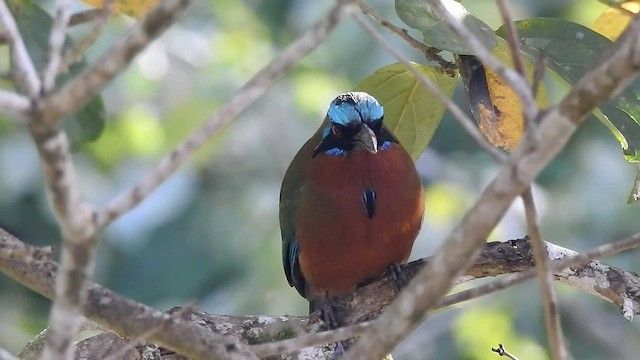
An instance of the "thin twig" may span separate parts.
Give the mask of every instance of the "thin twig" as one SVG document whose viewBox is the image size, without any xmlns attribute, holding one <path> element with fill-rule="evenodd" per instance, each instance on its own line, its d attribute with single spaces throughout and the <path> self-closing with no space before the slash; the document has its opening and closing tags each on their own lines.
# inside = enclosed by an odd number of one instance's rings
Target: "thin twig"
<svg viewBox="0 0 640 360">
<path fill-rule="evenodd" d="M 636 173 L 635 172 L 634 182 L 628 198 L 627 201 L 629 203 L 635 203 L 640 201 L 640 164 L 635 163 L 635 167 Z"/>
<path fill-rule="evenodd" d="M 537 58 L 536 56 L 535 65 L 531 87 L 533 94 L 537 94 L 544 75 L 545 70 L 547 66 L 547 58 L 543 53 L 539 52 Z"/>
<path fill-rule="evenodd" d="M 506 31 L 507 37 L 507 41 L 511 54 L 511 56 L 515 69 L 525 83 L 527 82 L 527 76 L 524 64 L 523 56 L 520 47 L 518 32 L 513 22 L 509 11 L 504 0 L 496 0 Z M 535 124 L 535 117 L 530 117 L 538 113 L 527 110 L 528 105 L 523 103 L 523 111 L 526 130 L 526 135 L 531 137 L 534 132 L 532 128 Z M 529 87 L 535 102 L 536 91 L 538 88 L 539 79 L 536 79 L 537 84 L 533 84 Z"/>
<path fill-rule="evenodd" d="M 366 321 L 354 325 L 338 328 L 333 330 L 314 333 L 307 333 L 298 335 L 294 338 L 275 342 L 253 345 L 250 348 L 258 357 L 263 358 L 289 353 L 306 348 L 338 342 L 357 337 L 361 335 L 367 329 L 371 326 L 372 321 Z"/>
<path fill-rule="evenodd" d="M 397 35 L 407 42 L 409 45 L 423 53 L 425 57 L 429 60 L 437 62 L 445 73 L 451 76 L 455 74 L 456 65 L 443 59 L 439 54 L 442 50 L 428 46 L 409 35 L 407 30 L 396 26 L 392 23 L 384 19 L 378 14 L 362 0 L 358 0 L 358 4 L 362 13 L 368 16 L 393 33 Z"/>
<path fill-rule="evenodd" d="M 568 359 L 569 355 L 561 328 L 559 309 L 557 298 L 553 285 L 553 275 L 549 267 L 548 255 L 540 231 L 536 209 L 532 193 L 531 186 L 523 193 L 522 197 L 524 204 L 527 222 L 528 232 L 532 242 L 532 248 L 543 299 L 544 316 L 548 339 L 553 359 L 560 360 Z"/>
<path fill-rule="evenodd" d="M 24 118 L 26 117 L 29 111 L 31 103 L 27 97 L 11 91 L 0 89 L 0 110 L 5 113 L 16 115 L 17 117 Z"/>
<path fill-rule="evenodd" d="M 440 0 L 428 0 L 436 9 L 442 13 L 446 22 L 465 42 L 473 51 L 475 56 L 479 58 L 484 65 L 490 68 L 508 83 L 518 96 L 522 104 L 525 117 L 529 119 L 535 119 L 538 113 L 538 109 L 535 102 L 535 98 L 528 85 L 525 77 L 521 76 L 518 72 L 506 66 L 494 56 L 484 46 L 475 34 L 467 30 L 463 22 L 462 18 L 456 17 L 449 13 Z"/>
<path fill-rule="evenodd" d="M 103 15 L 103 9 L 98 9 L 94 8 L 75 13 L 71 16 L 69 20 L 69 27 L 71 27 L 89 22 L 97 19 Z"/>
<path fill-rule="evenodd" d="M 58 0 L 56 3 L 56 8 L 55 15 L 50 33 L 49 48 L 47 59 L 48 60 L 42 74 L 42 91 L 48 92 L 54 88 L 59 66 L 61 61 L 61 54 L 65 42 L 68 26 L 68 24 L 71 14 L 70 8 L 71 2 L 70 0 Z"/>
<path fill-rule="evenodd" d="M 16 66 L 17 74 L 15 74 L 15 78 L 20 84 L 26 88 L 26 92 L 32 99 L 39 95 L 41 88 L 41 83 L 37 71 L 31 58 L 30 57 L 16 23 L 5 1 L 6 0 L 0 0 L 0 21 L 2 22 L 4 29 L 9 35 L 11 39 L 11 55 Z"/>
<path fill-rule="evenodd" d="M 439 101 L 443 103 L 456 120 L 478 144 L 481 148 L 490 154 L 497 162 L 503 162 L 506 158 L 505 154 L 501 152 L 486 141 L 484 137 L 478 130 L 473 121 L 466 116 L 465 112 L 440 90 L 438 86 L 433 83 L 433 81 L 418 71 L 408 59 L 408 58 L 393 47 L 382 35 L 379 31 L 355 14 L 352 14 L 353 19 L 362 27 L 377 41 L 399 61 L 405 65 L 427 90 L 433 94 Z"/>
<path fill-rule="evenodd" d="M 519 360 L 517 357 L 511 354 L 504 348 L 503 344 L 499 343 L 501 344 L 498 344 L 498 348 L 491 348 L 492 351 L 497 353 L 498 355 L 507 357 L 508 358 L 511 360 Z"/>
<path fill-rule="evenodd" d="M 526 73 L 523 60 L 521 53 L 519 39 L 515 25 L 512 20 L 510 13 L 506 5 L 505 0 L 497 0 L 497 2 L 500 14 L 507 33 L 507 41 L 509 45 L 515 70 L 520 74 L 520 76 L 526 80 Z"/>
<path fill-rule="evenodd" d="M 10 44 L 11 42 L 11 37 L 9 33 L 5 31 L 0 31 L 0 43 L 1 45 Z"/>
<path fill-rule="evenodd" d="M 17 360 L 17 358 L 9 352 L 1 348 L 0 349 L 0 360 Z"/>
<path fill-rule="evenodd" d="M 87 48 L 93 44 L 99 36 L 113 14 L 114 0 L 105 0 L 102 9 L 92 9 L 98 11 L 98 15 L 96 23 L 86 35 L 75 44 L 73 48 L 69 49 L 64 55 L 58 69 L 58 74 L 66 73 L 70 67 L 81 59 Z"/>
<path fill-rule="evenodd" d="M 119 195 L 111 201 L 98 213 L 97 222 L 100 227 L 105 226 L 140 203 L 177 169 L 186 162 L 189 157 L 209 140 L 217 131 L 259 98 L 278 80 L 305 56 L 318 47 L 327 37 L 345 15 L 354 11 L 353 1 L 339 1 L 325 17 L 308 30 L 254 76 L 228 101 L 210 117 L 184 141 L 179 145 L 153 169 L 142 178 L 130 189 Z"/>
</svg>

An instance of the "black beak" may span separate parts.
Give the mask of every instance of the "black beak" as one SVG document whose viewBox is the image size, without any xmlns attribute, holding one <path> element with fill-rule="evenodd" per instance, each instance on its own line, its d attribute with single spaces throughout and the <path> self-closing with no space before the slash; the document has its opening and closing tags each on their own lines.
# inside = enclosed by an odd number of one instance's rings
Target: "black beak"
<svg viewBox="0 0 640 360">
<path fill-rule="evenodd" d="M 374 154 L 378 152 L 378 143 L 377 138 L 375 134 L 371 128 L 365 124 L 363 124 L 358 132 L 353 138 L 354 145 L 357 147 L 361 147 Z"/>
</svg>

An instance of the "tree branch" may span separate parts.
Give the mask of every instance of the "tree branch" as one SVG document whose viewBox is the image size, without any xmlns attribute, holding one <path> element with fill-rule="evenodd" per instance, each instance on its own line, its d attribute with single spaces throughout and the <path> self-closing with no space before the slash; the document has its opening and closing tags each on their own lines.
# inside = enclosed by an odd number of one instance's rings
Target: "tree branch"
<svg viewBox="0 0 640 360">
<path fill-rule="evenodd" d="M 362 0 L 358 0 L 358 4 L 362 13 L 369 16 L 372 19 L 393 33 L 399 36 L 415 49 L 423 53 L 426 59 L 432 61 L 437 62 L 440 66 L 443 72 L 451 76 L 455 76 L 456 65 L 443 59 L 439 54 L 443 50 L 427 46 L 423 43 L 415 39 L 409 35 L 407 30 L 396 26 L 383 18 Z"/>
<path fill-rule="evenodd" d="M 11 44 L 11 56 L 16 69 L 12 69 L 14 72 L 14 78 L 19 85 L 25 88 L 27 93 L 31 98 L 35 98 L 39 95 L 41 88 L 40 80 L 38 77 L 37 71 L 25 45 L 14 18 L 4 0 L 0 0 L 0 19 L 6 32 L 9 37 Z"/>
<path fill-rule="evenodd" d="M 58 74 L 58 68 L 61 62 L 61 54 L 67 32 L 69 21 L 71 14 L 70 10 L 71 0 L 58 0 L 56 3 L 56 11 L 50 34 L 49 47 L 47 62 L 42 74 L 42 91 L 47 92 L 54 88 L 56 79 Z"/>
<path fill-rule="evenodd" d="M 19 118 L 25 118 L 30 108 L 30 102 L 28 98 L 24 96 L 14 92 L 2 89 L 0 89 L 0 111 L 13 115 Z"/>
<path fill-rule="evenodd" d="M 113 14 L 114 0 L 104 0 L 102 9 L 93 9 L 88 11 L 97 11 L 96 22 L 89 32 L 81 39 L 76 43 L 74 47 L 68 50 L 64 55 L 57 70 L 58 74 L 66 73 L 72 65 L 79 61 L 88 47 L 92 45 L 97 39 Z"/>
<path fill-rule="evenodd" d="M 249 350 L 262 357 L 298 350 L 304 347 L 342 340 L 359 335 L 371 326 L 371 322 L 358 324 L 377 316 L 396 296 L 392 279 L 384 278 L 360 287 L 345 304 L 345 323 L 356 325 L 329 332 L 317 333 L 322 322 L 315 316 L 238 316 L 212 315 L 196 312 L 183 312 L 176 318 L 177 309 L 166 314 L 133 301 L 94 284 L 89 285 L 88 300 L 83 309 L 86 317 L 123 336 L 134 338 L 147 333 L 151 329 L 162 329 L 148 337 L 151 342 L 192 358 L 205 358 L 208 351 L 216 350 L 216 357 L 229 346 L 246 350 L 241 344 L 223 336 L 231 336 L 244 343 L 255 344 Z M 640 313 L 640 279 L 637 274 L 606 265 L 598 261 L 592 261 L 580 266 L 576 265 L 589 259 L 609 255 L 636 247 L 640 242 L 640 233 L 628 238 L 578 255 L 570 250 L 546 242 L 549 258 L 557 260 L 550 264 L 559 281 L 596 295 L 620 307 L 625 317 Z M 444 307 L 494 292 L 535 277 L 532 250 L 527 239 L 487 243 L 474 263 L 459 282 L 517 272 L 497 281 L 448 296 L 438 303 L 436 307 Z M 27 245 L 0 229 L 0 270 L 24 285 L 49 298 L 53 296 L 53 285 L 59 266 L 51 259 L 51 252 Z M 415 276 L 432 258 L 415 261 L 403 267 L 403 274 L 409 278 Z M 322 355 L 332 351 L 332 347 L 318 347 L 306 350 L 305 355 L 313 354 Z M 290 354 L 285 359 L 299 359 L 298 355 Z"/>
<path fill-rule="evenodd" d="M 0 360 L 18 360 L 12 354 L 5 350 L 1 348 L 0 349 Z"/>
<path fill-rule="evenodd" d="M 556 360 L 565 360 L 570 358 L 561 327 L 559 309 L 556 292 L 553 286 L 553 274 L 550 270 L 548 256 L 540 230 L 537 213 L 531 185 L 522 195 L 526 215 L 528 232 L 532 240 L 532 245 L 537 274 L 542 295 L 545 326 L 552 356 Z"/>
</svg>

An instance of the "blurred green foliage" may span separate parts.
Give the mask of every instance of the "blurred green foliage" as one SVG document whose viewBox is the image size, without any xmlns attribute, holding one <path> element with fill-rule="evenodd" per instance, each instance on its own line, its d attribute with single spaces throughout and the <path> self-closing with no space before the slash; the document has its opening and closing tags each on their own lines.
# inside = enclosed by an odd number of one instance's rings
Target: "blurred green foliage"
<svg viewBox="0 0 640 360">
<path fill-rule="evenodd" d="M 307 305 L 287 284 L 281 268 L 277 208 L 279 187 L 284 171 L 298 148 L 315 131 L 333 97 L 356 86 L 363 78 L 395 60 L 352 21 L 346 21 L 319 47 L 257 103 L 214 137 L 194 158 L 133 211 L 113 224 L 105 233 L 98 249 L 95 281 L 129 297 L 160 308 L 168 308 L 195 299 L 203 310 L 215 313 L 305 314 Z M 127 188 L 231 96 L 233 92 L 327 10 L 330 2 L 246 0 L 196 1 L 181 22 L 153 44 L 103 92 L 107 118 L 104 135 L 74 156 L 81 186 L 87 200 L 100 206 Z M 580 251 L 637 232 L 638 207 L 624 204 L 635 170 L 619 154 L 619 144 L 598 121 L 591 121 L 582 126 L 564 152 L 542 173 L 535 191 L 545 239 Z M 500 342 L 520 358 L 545 359 L 546 340 L 537 285 L 532 283 L 440 312 L 425 322 L 394 354 L 396 359 L 497 359 L 489 350 Z M 427 191 L 427 210 L 422 232 L 413 251 L 414 258 L 429 256 L 496 172 L 498 166 L 476 146 L 455 121 L 446 114 L 427 151 L 416 161 Z M 0 225 L 29 244 L 58 246 L 60 237 L 44 194 L 37 155 L 23 125 L 0 118 Z M 576 290 L 560 288 L 560 303 L 572 305 L 563 310 L 564 327 L 576 359 L 621 358 L 639 352 L 637 324 L 624 321 L 615 308 Z M 0 274 L 0 346 L 15 351 L 46 324 L 47 301 Z M 588 25 L 604 7 L 594 0 L 509 1 L 515 19 L 543 16 L 558 17 Z M 489 240 L 504 240 L 525 235 L 523 209 L 517 200 Z M 113 20 L 97 44 L 88 51 L 87 58 L 91 62 L 130 27 L 132 21 L 121 17 Z M 501 25 L 493 0 L 463 1 L 469 11 L 494 29 Z M 387 19 L 401 26 L 391 2 L 379 0 L 369 3 Z M 631 270 L 640 268 L 637 254 L 633 253 L 605 260 Z M 384 35 L 415 62 L 422 62 L 420 55 L 390 33 Z M 595 321 L 610 319 L 605 330 L 581 325 L 575 318 L 586 314 Z M 564 90 L 550 83 L 551 103 L 557 102 Z M 466 106 L 459 88 L 454 95 L 457 103 Z M 611 334 L 616 334 L 617 347 L 608 346 Z M 87 26 L 74 29 L 74 38 L 82 35 Z M 50 1 L 40 3 L 50 11 Z M 420 32 L 409 30 L 418 39 Z"/>
</svg>

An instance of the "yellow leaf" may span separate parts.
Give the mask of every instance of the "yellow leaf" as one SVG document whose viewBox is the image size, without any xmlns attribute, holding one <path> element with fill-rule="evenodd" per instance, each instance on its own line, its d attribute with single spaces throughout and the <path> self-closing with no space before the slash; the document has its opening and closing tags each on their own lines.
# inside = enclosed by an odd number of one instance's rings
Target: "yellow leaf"
<svg viewBox="0 0 640 360">
<path fill-rule="evenodd" d="M 120 14 L 125 14 L 134 17 L 139 18 L 145 15 L 151 8 L 157 4 L 158 0 L 116 0 L 114 5 L 114 9 L 115 13 Z M 103 6 L 104 0 L 82 0 L 86 3 L 93 6 L 98 8 Z"/>
<path fill-rule="evenodd" d="M 524 131 L 524 118 L 520 99 L 504 80 L 488 68 L 478 63 L 476 57 L 461 57 L 461 74 L 465 83 L 465 88 L 472 108 L 472 112 L 481 131 L 494 146 L 511 150 L 518 144 Z M 508 44 L 505 40 L 498 38 L 498 43 L 491 53 L 508 66 L 513 67 L 510 50 Z M 536 102 L 539 107 L 546 107 L 548 103 L 548 97 L 544 84 L 540 84 L 536 98 Z M 529 80 L 531 82 L 535 66 L 532 59 L 523 52 L 522 56 Z"/>
<path fill-rule="evenodd" d="M 619 9 L 612 7 L 603 12 L 593 23 L 592 29 L 613 41 L 615 41 L 629 23 L 632 17 L 629 13 Z M 632 0 L 621 4 L 621 7 L 635 14 L 640 10 L 640 0 Z"/>
</svg>

